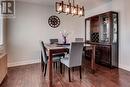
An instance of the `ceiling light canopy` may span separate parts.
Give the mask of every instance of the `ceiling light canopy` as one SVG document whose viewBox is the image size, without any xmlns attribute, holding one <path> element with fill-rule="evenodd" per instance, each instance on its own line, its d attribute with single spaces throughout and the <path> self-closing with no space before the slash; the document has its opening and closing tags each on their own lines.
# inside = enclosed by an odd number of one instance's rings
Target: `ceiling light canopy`
<svg viewBox="0 0 130 87">
<path fill-rule="evenodd" d="M 75 6 L 74 0 L 73 1 L 73 3 L 70 2 L 70 0 L 68 0 L 68 3 L 64 3 L 64 1 L 58 2 L 56 2 L 55 6 L 56 4 L 56 12 L 60 13 L 64 13 L 68 15 L 69 14 L 74 15 L 72 16 L 76 15 L 80 16 L 84 16 L 84 6 L 76 5 Z"/>
</svg>

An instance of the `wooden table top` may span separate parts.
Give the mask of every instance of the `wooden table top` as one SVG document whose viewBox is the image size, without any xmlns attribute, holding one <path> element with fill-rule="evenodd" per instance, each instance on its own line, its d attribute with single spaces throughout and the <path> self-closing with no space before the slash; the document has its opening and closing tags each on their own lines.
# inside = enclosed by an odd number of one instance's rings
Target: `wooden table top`
<svg viewBox="0 0 130 87">
<path fill-rule="evenodd" d="M 48 50 L 53 49 L 63 49 L 68 48 L 69 50 L 71 46 L 69 45 L 64 45 L 52 44 L 45 44 L 45 46 Z M 90 47 L 90 49 L 93 45 L 88 44 L 84 44 L 84 47 Z"/>
<path fill-rule="evenodd" d="M 45 44 L 46 49 L 49 50 L 62 49 L 70 49 L 70 45 L 63 45 L 51 44 Z"/>
</svg>

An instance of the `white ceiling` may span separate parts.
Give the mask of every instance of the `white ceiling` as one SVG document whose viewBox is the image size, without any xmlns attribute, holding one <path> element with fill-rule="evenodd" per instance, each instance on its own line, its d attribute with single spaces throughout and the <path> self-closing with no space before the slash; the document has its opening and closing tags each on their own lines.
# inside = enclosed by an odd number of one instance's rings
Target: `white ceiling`
<svg viewBox="0 0 130 87">
<path fill-rule="evenodd" d="M 79 4 L 84 6 L 86 9 L 91 9 L 104 4 L 109 2 L 113 0 L 75 0 L 75 4 Z M 20 1 L 29 3 L 33 3 L 45 5 L 52 5 L 53 6 L 56 1 L 59 1 L 57 2 L 61 1 L 63 0 L 15 0 L 18 1 Z M 64 0 L 63 1 L 67 2 L 69 0 Z M 69 1 L 74 1 L 72 0 L 71 0 Z"/>
</svg>

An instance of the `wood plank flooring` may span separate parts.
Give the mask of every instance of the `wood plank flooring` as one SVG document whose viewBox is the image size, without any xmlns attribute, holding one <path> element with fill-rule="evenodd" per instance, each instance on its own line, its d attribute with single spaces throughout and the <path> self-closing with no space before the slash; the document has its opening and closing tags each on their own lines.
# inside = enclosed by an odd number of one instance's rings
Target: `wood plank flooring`
<svg viewBox="0 0 130 87">
<path fill-rule="evenodd" d="M 111 69 L 98 65 L 96 65 L 97 70 L 95 74 L 92 74 L 90 71 L 90 64 L 86 62 L 88 60 L 86 60 L 83 65 L 82 68 L 82 80 L 80 80 L 79 76 L 79 72 L 76 68 L 74 72 L 71 72 L 71 76 L 72 82 L 69 82 L 68 77 L 68 75 L 67 68 L 63 68 L 65 69 L 62 75 L 59 72 L 59 70 L 52 70 L 54 71 L 53 78 L 53 87 L 130 87 L 130 72 L 120 69 Z M 15 67 L 9 68 L 7 77 L 1 85 L 0 87 L 47 87 L 48 85 L 48 73 L 45 78 L 42 73 L 41 70 L 41 65 L 39 64 L 31 64 L 33 65 L 28 65 Z"/>
</svg>

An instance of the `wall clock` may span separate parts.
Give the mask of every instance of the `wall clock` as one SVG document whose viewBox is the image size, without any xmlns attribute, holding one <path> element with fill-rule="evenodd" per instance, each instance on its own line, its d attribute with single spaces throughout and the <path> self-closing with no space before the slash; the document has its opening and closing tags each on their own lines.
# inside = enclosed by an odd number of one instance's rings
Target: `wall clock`
<svg viewBox="0 0 130 87">
<path fill-rule="evenodd" d="M 60 25 L 60 19 L 56 16 L 54 15 L 50 17 L 49 16 L 48 23 L 51 27 L 56 28 Z"/>
</svg>

